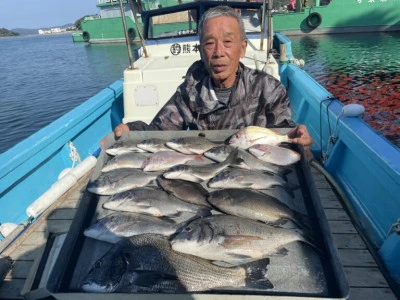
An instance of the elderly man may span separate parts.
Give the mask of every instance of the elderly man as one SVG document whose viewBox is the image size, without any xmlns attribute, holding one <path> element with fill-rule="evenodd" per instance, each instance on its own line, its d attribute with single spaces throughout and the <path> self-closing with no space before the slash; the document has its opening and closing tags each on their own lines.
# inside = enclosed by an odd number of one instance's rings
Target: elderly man
<svg viewBox="0 0 400 300">
<path fill-rule="evenodd" d="M 211 130 L 238 129 L 252 125 L 263 127 L 294 127 L 286 89 L 278 80 L 264 72 L 246 67 L 239 60 L 246 54 L 247 41 L 243 22 L 238 14 L 231 8 L 227 6 L 219 6 L 210 9 L 204 14 L 199 24 L 200 50 L 201 60 L 196 62 L 189 68 L 184 81 L 171 98 L 158 113 L 149 125 L 139 121 L 119 125 L 115 128 L 114 132 L 117 137 L 130 130 Z M 312 139 L 304 125 L 299 125 L 293 132 L 294 142 L 308 146 L 312 144 Z"/>
</svg>

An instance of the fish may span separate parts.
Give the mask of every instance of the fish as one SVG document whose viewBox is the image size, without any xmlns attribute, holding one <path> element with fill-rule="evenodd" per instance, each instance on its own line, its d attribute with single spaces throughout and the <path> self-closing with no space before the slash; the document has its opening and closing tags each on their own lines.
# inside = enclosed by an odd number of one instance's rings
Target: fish
<svg viewBox="0 0 400 300">
<path fill-rule="evenodd" d="M 143 163 L 147 158 L 146 156 L 140 153 L 130 152 L 122 154 L 121 154 L 114 157 L 107 161 L 103 167 L 101 171 L 104 172 L 122 168 L 141 168 L 141 167 Z"/>
<path fill-rule="evenodd" d="M 184 180 L 174 179 L 167 179 L 162 176 L 158 176 L 156 180 L 157 184 L 164 190 L 170 194 L 184 201 L 191 203 L 205 206 L 210 208 L 210 204 L 207 201 L 208 192 L 201 184 L 188 181 Z"/>
<path fill-rule="evenodd" d="M 88 183 L 87 190 L 92 193 L 100 195 L 111 195 L 129 190 L 137 187 L 141 187 L 146 185 L 152 182 L 159 174 L 155 172 L 144 172 L 143 170 L 130 168 L 122 168 L 102 173 L 94 180 Z"/>
<path fill-rule="evenodd" d="M 237 163 L 232 163 L 231 166 L 239 167 L 239 168 L 251 170 L 256 170 L 268 172 L 279 175 L 284 176 L 292 172 L 292 170 L 286 167 L 280 166 L 275 165 L 271 163 L 263 161 L 255 157 L 251 154 L 245 150 L 239 148 L 237 158 L 240 159 L 235 162 Z"/>
<path fill-rule="evenodd" d="M 150 156 L 143 162 L 142 167 L 144 171 L 161 171 L 166 170 L 176 165 L 184 164 L 191 160 L 204 161 L 203 155 L 189 155 L 181 153 L 174 151 L 160 151 L 155 153 Z"/>
<path fill-rule="evenodd" d="M 238 267 L 228 268 L 217 266 L 204 259 L 190 255 L 173 251 L 167 238 L 157 234 L 143 234 L 123 239 L 111 247 L 101 258 L 97 260 L 81 282 L 81 289 L 86 292 L 103 293 L 121 292 L 126 293 L 140 292 L 149 293 L 181 293 L 207 291 L 227 287 L 244 287 L 264 289 L 270 289 L 274 287 L 266 276 L 269 258 Z"/>
<path fill-rule="evenodd" d="M 170 168 L 163 173 L 163 177 L 169 179 L 178 179 L 185 180 L 197 183 L 200 183 L 212 178 L 219 172 L 229 166 L 232 162 L 236 160 L 237 151 L 233 151 L 223 162 L 210 164 L 197 166 L 193 165 L 177 165 Z"/>
<path fill-rule="evenodd" d="M 212 148 L 220 145 L 220 143 L 216 143 L 211 141 L 206 138 L 201 136 L 195 137 L 185 137 L 175 138 L 170 140 L 165 144 L 170 148 L 182 153 L 187 154 L 202 154 L 206 151 Z"/>
<path fill-rule="evenodd" d="M 180 216 L 183 211 L 202 216 L 210 214 L 210 208 L 186 202 L 179 199 L 172 195 L 170 195 L 161 189 L 148 187 L 140 187 L 142 188 L 137 188 L 113 195 L 103 204 L 103 208 L 117 211 L 121 211 L 139 213 L 150 215 L 157 217 L 175 217 Z"/>
<path fill-rule="evenodd" d="M 280 225 L 285 221 L 290 220 L 298 226 L 308 230 L 311 226 L 309 217 L 294 210 L 274 197 L 255 190 L 245 189 L 225 189 L 214 191 L 209 193 L 207 200 L 214 207 L 226 214 L 232 215 L 249 219 L 261 221 L 273 225 Z"/>
<path fill-rule="evenodd" d="M 299 229 L 288 229 L 270 225 L 256 221 L 231 215 L 219 214 L 193 220 L 185 227 L 172 237 L 171 242 L 171 246 L 174 251 L 194 255 L 211 261 L 215 263 L 223 262 L 232 265 L 239 265 L 250 262 L 273 256 L 285 256 L 290 252 L 284 246 L 294 242 L 301 242 L 310 246 L 315 250 L 319 249 L 314 243 L 312 238 L 305 235 L 303 231 Z"/>
<path fill-rule="evenodd" d="M 278 175 L 267 172 L 264 172 L 255 170 L 251 170 L 232 168 L 226 168 L 214 176 L 207 184 L 208 187 L 213 188 L 247 188 L 259 190 L 268 189 L 274 188 L 276 186 L 280 186 L 286 190 L 293 198 L 294 195 L 293 190 L 298 188 L 299 186 L 295 184 L 291 183 L 287 181 L 282 177 Z"/>
<path fill-rule="evenodd" d="M 137 147 L 148 152 L 157 153 L 155 152 L 164 151 L 172 150 L 165 145 L 166 141 L 166 140 L 158 138 L 151 138 L 139 142 L 138 144 L 137 142 Z"/>
<path fill-rule="evenodd" d="M 293 150 L 286 148 L 278 146 L 262 144 L 258 144 L 251 146 L 248 150 L 249 152 L 260 160 L 277 165 L 282 166 L 288 166 L 293 164 L 297 162 L 301 159 L 301 155 L 297 152 Z"/>
<path fill-rule="evenodd" d="M 131 152 L 147 152 L 137 147 L 137 143 L 133 141 L 128 140 L 128 141 L 123 140 L 119 140 L 115 142 L 115 143 L 105 150 L 107 154 L 115 156 L 116 155 L 118 155 Z"/>
<path fill-rule="evenodd" d="M 282 135 L 276 133 L 270 129 L 256 126 L 248 126 L 238 131 L 229 138 L 228 141 L 230 145 L 244 149 L 246 149 L 256 144 L 262 144 L 277 145 L 283 142 L 291 142 L 292 140 L 286 135 Z"/>
<path fill-rule="evenodd" d="M 229 155 L 232 152 L 237 148 L 230 145 L 226 145 L 225 144 L 215 147 L 212 148 L 204 152 L 203 155 L 208 158 L 217 162 L 221 162 L 225 160 Z"/>
<path fill-rule="evenodd" d="M 124 237 L 129 237 L 135 235 L 147 233 L 155 233 L 167 236 L 171 235 L 177 231 L 180 225 L 172 220 L 165 218 L 160 218 L 142 214 L 122 212 L 116 212 L 99 219 L 84 230 L 84 235 L 91 238 L 102 241 L 115 244 Z"/>
</svg>

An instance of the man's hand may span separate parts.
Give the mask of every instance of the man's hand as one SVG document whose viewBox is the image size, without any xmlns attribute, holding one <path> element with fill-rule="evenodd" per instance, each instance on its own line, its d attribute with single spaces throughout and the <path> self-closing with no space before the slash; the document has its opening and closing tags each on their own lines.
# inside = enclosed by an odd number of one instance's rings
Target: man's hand
<svg viewBox="0 0 400 300">
<path fill-rule="evenodd" d="M 130 131 L 128 125 L 122 123 L 118 125 L 114 130 L 115 137 L 119 137 L 123 135 L 123 133 Z M 107 137 L 105 137 L 100 141 L 100 145 L 103 149 L 105 144 L 106 138 Z"/>
<path fill-rule="evenodd" d="M 297 143 L 298 144 L 303 145 L 306 156 L 308 161 L 311 161 L 313 158 L 312 152 L 310 151 L 310 147 L 313 143 L 313 139 L 310 135 L 305 125 L 299 125 L 293 130 L 288 133 L 289 138 L 291 138 L 293 143 Z"/>
<path fill-rule="evenodd" d="M 129 129 L 128 125 L 122 123 L 120 124 L 114 129 L 114 133 L 116 137 L 119 137 L 123 135 L 123 133 L 128 132 L 129 130 Z"/>
<path fill-rule="evenodd" d="M 313 140 L 308 131 L 305 125 L 299 125 L 293 130 L 288 133 L 289 138 L 291 138 L 293 143 L 301 144 L 302 145 L 306 147 L 308 147 L 312 145 L 313 144 Z"/>
</svg>

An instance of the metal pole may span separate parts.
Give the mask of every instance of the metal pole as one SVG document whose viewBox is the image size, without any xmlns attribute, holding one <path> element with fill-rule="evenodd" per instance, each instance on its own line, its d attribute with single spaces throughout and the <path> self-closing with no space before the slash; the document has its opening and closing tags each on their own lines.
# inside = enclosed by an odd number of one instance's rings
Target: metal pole
<svg viewBox="0 0 400 300">
<path fill-rule="evenodd" d="M 142 34 L 141 29 L 139 26 L 139 22 L 137 18 L 137 13 L 132 0 L 129 0 L 130 5 L 134 18 L 136 26 L 140 39 L 143 50 L 143 52 L 146 58 L 148 57 L 147 50 L 146 48 L 144 39 Z"/>
<path fill-rule="evenodd" d="M 272 28 L 272 1 L 274 0 L 268 0 L 268 36 L 267 53 L 267 58 L 268 60 L 268 56 L 272 48 L 273 31 Z"/>
<path fill-rule="evenodd" d="M 121 15 L 122 20 L 124 29 L 126 43 L 127 45 L 128 52 L 130 64 L 130 69 L 134 69 L 134 62 L 132 52 L 130 45 L 130 42 L 127 28 L 126 24 L 125 15 L 125 11 L 122 2 L 122 0 L 119 0 Z"/>
<path fill-rule="evenodd" d="M 260 51 L 263 51 L 264 36 L 265 30 L 265 20 L 266 4 L 266 0 L 263 0 L 262 12 L 261 29 L 260 46 Z"/>
</svg>

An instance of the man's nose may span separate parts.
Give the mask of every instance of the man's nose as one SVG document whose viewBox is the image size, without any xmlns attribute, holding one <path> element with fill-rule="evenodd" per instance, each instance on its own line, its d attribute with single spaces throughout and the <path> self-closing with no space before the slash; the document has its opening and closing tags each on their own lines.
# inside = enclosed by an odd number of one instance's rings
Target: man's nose
<svg viewBox="0 0 400 300">
<path fill-rule="evenodd" d="M 218 41 L 215 45 L 214 52 L 214 56 L 219 57 L 224 55 L 225 48 L 223 43 L 222 41 Z"/>
</svg>

